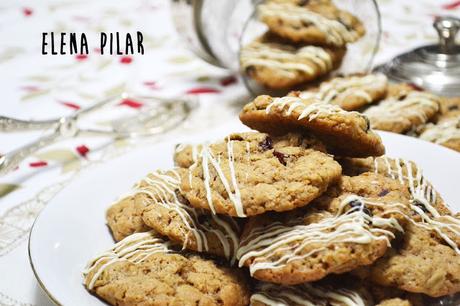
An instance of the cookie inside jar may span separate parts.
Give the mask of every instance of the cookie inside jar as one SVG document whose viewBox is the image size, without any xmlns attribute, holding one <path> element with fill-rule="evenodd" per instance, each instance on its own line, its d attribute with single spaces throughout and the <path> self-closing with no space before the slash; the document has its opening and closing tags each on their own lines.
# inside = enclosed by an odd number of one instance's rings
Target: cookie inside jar
<svg viewBox="0 0 460 306">
<path fill-rule="evenodd" d="M 240 41 L 240 71 L 249 90 L 253 93 L 267 92 L 278 96 L 286 94 L 290 90 L 303 90 L 316 86 L 321 82 L 337 76 L 366 73 L 370 69 L 380 36 L 380 22 L 377 11 L 371 1 L 328 1 L 322 0 L 298 1 L 272 0 L 260 2 L 255 8 L 253 16 L 246 25 Z"/>
</svg>

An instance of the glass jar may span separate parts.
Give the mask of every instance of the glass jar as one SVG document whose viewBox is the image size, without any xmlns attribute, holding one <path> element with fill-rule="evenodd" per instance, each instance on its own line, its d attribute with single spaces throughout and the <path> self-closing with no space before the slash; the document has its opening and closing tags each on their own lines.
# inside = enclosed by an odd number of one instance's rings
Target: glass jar
<svg viewBox="0 0 460 306">
<path fill-rule="evenodd" d="M 258 0 L 172 0 L 171 5 L 173 20 L 178 33 L 194 53 L 204 60 L 214 65 L 239 73 L 246 78 L 240 66 L 239 54 L 242 47 L 248 44 L 267 30 L 267 26 L 257 19 L 257 6 L 266 1 Z M 340 68 L 334 72 L 345 74 L 363 72 L 369 72 L 372 68 L 373 60 L 379 44 L 381 33 L 381 22 L 377 3 L 373 0 L 341 0 L 333 2 L 337 7 L 352 13 L 362 22 L 366 30 L 366 34 L 356 42 L 347 45 L 347 51 Z"/>
</svg>

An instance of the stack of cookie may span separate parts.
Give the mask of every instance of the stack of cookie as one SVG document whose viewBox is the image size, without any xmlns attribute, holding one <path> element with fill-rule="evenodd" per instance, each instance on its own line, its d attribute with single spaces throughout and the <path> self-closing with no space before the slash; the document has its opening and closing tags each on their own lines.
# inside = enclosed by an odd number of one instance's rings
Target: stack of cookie
<svg viewBox="0 0 460 306">
<path fill-rule="evenodd" d="M 363 112 L 369 119 L 372 128 L 416 137 L 439 144 L 460 152 L 460 99 L 437 96 L 407 83 L 388 83 L 387 78 L 382 74 L 366 74 L 331 78 L 314 87 L 310 86 L 302 91 L 293 91 L 288 95 L 303 98 L 315 98 L 319 101 L 326 103 L 337 105 L 346 110 Z"/>
<path fill-rule="evenodd" d="M 420 138 L 428 141 L 433 142 L 460 152 L 460 100 L 459 96 L 454 98 L 443 98 L 439 113 L 432 121 L 420 127 L 417 131 Z"/>
<path fill-rule="evenodd" d="M 136 184 L 130 193 L 119 200 L 108 209 L 107 222 L 117 243 L 114 247 L 91 260 L 86 270 L 84 283 L 88 290 L 113 305 L 375 305 L 422 305 L 428 296 L 437 297 L 460 292 L 460 219 L 451 213 L 440 196 L 414 163 L 382 156 L 385 150 L 380 138 L 371 128 L 367 117 L 357 112 L 346 111 L 336 105 L 318 102 L 316 98 L 292 96 L 278 98 L 260 96 L 245 106 L 240 115 L 241 121 L 258 132 L 233 133 L 223 140 L 209 144 L 177 146 L 174 156 L 175 168 L 167 171 L 154 171 Z"/>
<path fill-rule="evenodd" d="M 268 33 L 241 49 L 240 64 L 245 74 L 267 88 L 278 89 L 287 89 L 297 85 L 313 81 L 328 74 L 339 67 L 346 51 L 347 44 L 355 42 L 365 34 L 365 30 L 361 21 L 350 13 L 338 8 L 329 0 L 291 1 L 272 0 L 264 2 L 257 7 L 257 16 L 268 28 Z"/>
</svg>

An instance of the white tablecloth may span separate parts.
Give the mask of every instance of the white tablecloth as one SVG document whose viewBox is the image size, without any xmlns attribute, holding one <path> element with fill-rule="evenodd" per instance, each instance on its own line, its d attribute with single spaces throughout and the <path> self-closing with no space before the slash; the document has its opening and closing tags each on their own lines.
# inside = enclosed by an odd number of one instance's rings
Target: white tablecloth
<svg viewBox="0 0 460 306">
<path fill-rule="evenodd" d="M 4 0 L 0 4 L 0 85 L 2 97 L 0 101 L 0 114 L 26 119 L 45 119 L 70 114 L 102 97 L 125 90 L 145 95 L 170 96 L 186 95 L 196 97 L 201 106 L 187 123 L 171 133 L 147 141 L 159 141 L 163 138 L 185 133 L 205 133 L 207 128 L 215 126 L 229 118 L 236 116 L 247 95 L 242 83 L 227 71 L 212 67 L 196 58 L 181 45 L 170 21 L 168 1 L 164 0 L 101 1 L 79 0 L 61 0 L 24 1 Z M 34 279 L 27 257 L 27 236 L 34 219 L 50 198 L 64 186 L 79 169 L 130 149 L 133 145 L 128 142 L 94 137 L 78 137 L 46 148 L 23 161 L 17 170 L 0 178 L 0 305 L 50 305 L 49 301 Z M 446 0 L 420 0 L 416 1 L 380 0 L 383 23 L 383 38 L 376 62 L 383 62 L 401 52 L 422 44 L 436 41 L 436 35 L 431 26 L 434 16 L 447 14 L 460 16 L 460 1 Z M 65 55 L 61 56 L 41 55 L 41 32 L 86 32 L 91 42 L 92 33 L 117 31 L 134 33 L 140 29 L 144 35 L 145 54 L 129 56 L 100 55 L 97 50 L 91 50 L 88 56 Z M 0 134 L 0 155 L 40 136 L 43 132 Z M 113 107 L 135 109 L 138 105 L 134 100 Z"/>
</svg>

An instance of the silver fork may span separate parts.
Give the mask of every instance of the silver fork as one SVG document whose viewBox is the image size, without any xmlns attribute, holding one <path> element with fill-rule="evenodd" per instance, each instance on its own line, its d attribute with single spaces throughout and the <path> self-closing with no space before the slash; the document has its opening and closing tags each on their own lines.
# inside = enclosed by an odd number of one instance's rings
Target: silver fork
<svg viewBox="0 0 460 306">
<path fill-rule="evenodd" d="M 188 117 L 195 105 L 192 100 L 180 99 L 169 99 L 153 97 L 137 97 L 140 99 L 147 99 L 160 102 L 155 105 L 142 111 L 139 115 L 122 118 L 112 122 L 111 127 L 106 129 L 82 128 L 78 126 L 78 120 L 83 116 L 99 109 L 118 98 L 127 98 L 128 94 L 124 93 L 122 95 L 112 96 L 104 99 L 87 108 L 82 109 L 77 111 L 72 115 L 50 120 L 36 121 L 31 121 L 21 120 L 4 116 L 0 116 L 0 132 L 10 132 L 43 129 L 55 129 L 52 133 L 44 136 L 31 143 L 7 153 L 0 157 L 0 175 L 4 175 L 16 167 L 23 160 L 35 152 L 49 145 L 61 140 L 77 136 L 83 133 L 87 134 L 107 136 L 114 136 L 122 138 L 140 137 L 149 136 L 165 132 L 177 126 Z"/>
</svg>

